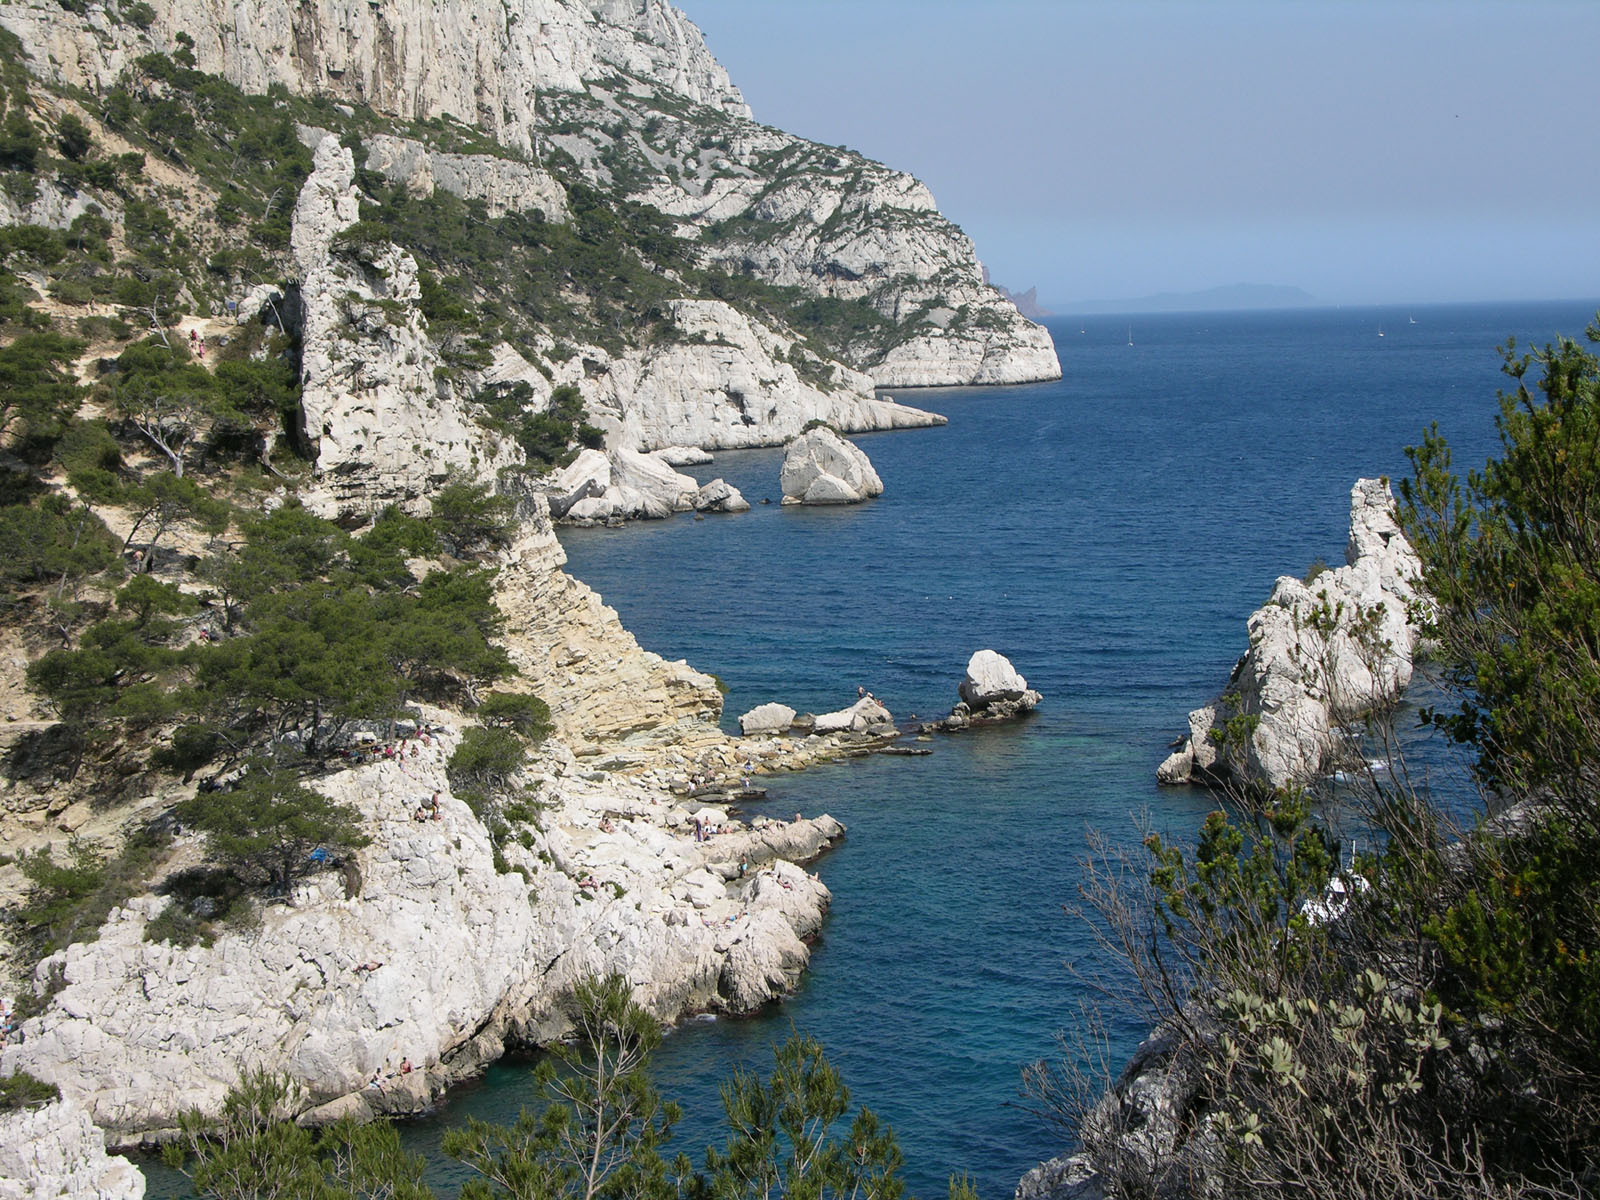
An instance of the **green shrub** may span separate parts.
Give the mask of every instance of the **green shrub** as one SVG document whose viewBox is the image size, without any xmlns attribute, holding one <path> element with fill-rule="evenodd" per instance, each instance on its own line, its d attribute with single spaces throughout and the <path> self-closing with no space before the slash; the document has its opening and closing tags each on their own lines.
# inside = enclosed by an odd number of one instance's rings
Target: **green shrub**
<svg viewBox="0 0 1600 1200">
<path fill-rule="evenodd" d="M 61 1098 L 57 1085 L 40 1080 L 24 1071 L 18 1070 L 8 1076 L 0 1077 L 0 1113 L 40 1108 Z"/>
</svg>

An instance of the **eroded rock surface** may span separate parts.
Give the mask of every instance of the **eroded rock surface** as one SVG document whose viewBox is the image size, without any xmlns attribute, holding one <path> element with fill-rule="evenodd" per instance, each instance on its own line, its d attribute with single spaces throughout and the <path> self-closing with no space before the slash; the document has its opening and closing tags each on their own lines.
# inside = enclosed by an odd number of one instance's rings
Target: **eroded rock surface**
<svg viewBox="0 0 1600 1200">
<path fill-rule="evenodd" d="M 316 479 L 305 500 L 320 515 L 344 521 L 363 519 L 392 503 L 425 512 L 430 496 L 453 475 L 472 480 L 491 478 L 496 468 L 521 460 L 520 448 L 499 441 L 470 419 L 439 370 L 442 361 L 430 341 L 420 309 L 417 265 L 412 255 L 391 243 L 340 243 L 340 236 L 359 220 L 353 154 L 330 135 L 316 149 L 314 171 L 303 186 L 292 223 L 291 244 L 302 278 L 302 402 L 307 436 L 315 447 Z"/>
<path fill-rule="evenodd" d="M 818 427 L 802 434 L 788 445 L 781 470 L 780 483 L 786 504 L 830 505 L 857 503 L 883 493 L 883 484 L 864 452 L 827 427 Z"/>
<path fill-rule="evenodd" d="M 0 1200 L 142 1200 L 146 1190 L 145 1176 L 126 1158 L 107 1156 L 104 1137 L 82 1107 L 66 1099 L 35 1109 L 0 1114 Z"/>
<path fill-rule="evenodd" d="M 1217 701 L 1190 714 L 1188 735 L 1157 771 L 1161 783 L 1180 783 L 1209 778 L 1246 786 L 1273 788 L 1302 785 L 1358 753 L 1358 738 L 1343 727 L 1393 703 L 1411 680 L 1413 655 L 1421 634 L 1414 607 L 1426 601 L 1420 590 L 1421 564 L 1395 520 L 1393 499 L 1386 479 L 1359 479 L 1352 490 L 1347 565 L 1303 581 L 1291 576 L 1280 576 L 1267 603 L 1249 617 L 1249 645 Z M 1210 731 L 1231 725 L 1239 735 L 1219 744 Z"/>
</svg>

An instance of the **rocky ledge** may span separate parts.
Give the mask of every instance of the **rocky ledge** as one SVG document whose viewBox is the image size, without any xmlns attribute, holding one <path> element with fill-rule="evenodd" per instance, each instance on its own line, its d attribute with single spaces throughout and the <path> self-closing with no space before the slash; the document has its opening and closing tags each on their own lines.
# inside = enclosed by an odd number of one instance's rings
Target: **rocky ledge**
<svg viewBox="0 0 1600 1200">
<path fill-rule="evenodd" d="M 1270 789 L 1303 784 L 1359 755 L 1360 734 L 1345 727 L 1394 703 L 1411 680 L 1413 655 L 1420 639 L 1421 563 L 1395 520 L 1393 499 L 1387 479 L 1360 479 L 1352 489 L 1347 565 L 1302 579 L 1280 576 L 1267 603 L 1249 617 L 1249 650 L 1238 660 L 1220 697 L 1189 714 L 1188 731 L 1156 772 L 1161 783 L 1209 782 Z"/>
<path fill-rule="evenodd" d="M 107 1156 L 104 1138 L 81 1107 L 69 1101 L 58 1101 L 36 1109 L 0 1114 L 0 1200 L 29 1200 L 38 1196 L 63 1200 L 143 1200 L 146 1184 L 143 1174 L 125 1158 Z"/>
</svg>

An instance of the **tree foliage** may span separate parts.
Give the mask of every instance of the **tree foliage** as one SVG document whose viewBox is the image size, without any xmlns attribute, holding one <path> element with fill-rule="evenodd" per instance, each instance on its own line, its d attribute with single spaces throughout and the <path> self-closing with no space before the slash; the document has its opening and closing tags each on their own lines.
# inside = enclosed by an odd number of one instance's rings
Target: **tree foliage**
<svg viewBox="0 0 1600 1200">
<path fill-rule="evenodd" d="M 387 514 L 374 527 L 372 540 L 360 539 L 292 503 L 245 525 L 243 546 L 220 551 L 200 572 L 213 587 L 214 622 L 199 626 L 193 603 L 134 580 L 118 596 L 117 613 L 88 627 L 75 645 L 51 651 L 29 667 L 29 679 L 67 721 L 139 727 L 176 719 L 185 721 L 184 769 L 194 769 L 196 751 L 207 746 L 239 758 L 252 747 L 291 743 L 307 754 L 321 753 L 353 721 L 393 717 L 411 698 L 467 695 L 511 670 L 507 656 L 492 642 L 501 626 L 489 569 L 468 561 L 415 576 L 407 562 L 411 552 L 443 553 L 441 525 Z M 203 517 L 210 503 L 191 481 L 161 472 L 147 486 L 152 497 L 192 501 Z M 163 514 L 158 508 L 148 518 L 160 524 L 191 513 Z"/>
<path fill-rule="evenodd" d="M 1600 364 L 1589 349 L 1567 338 L 1533 353 L 1503 352 L 1513 388 L 1500 396 L 1500 454 L 1462 480 L 1436 428 L 1411 453 L 1414 474 L 1401 484 L 1400 522 L 1423 563 L 1427 602 L 1412 615 L 1425 623 L 1436 675 L 1453 705 L 1426 716 L 1472 751 L 1485 810 L 1463 830 L 1453 809 L 1406 774 L 1400 745 L 1380 714 L 1366 732 L 1395 764 L 1393 776 L 1371 774 L 1353 795 L 1230 797 L 1230 812 L 1208 816 L 1192 852 L 1164 837 L 1147 837 L 1143 861 L 1106 850 L 1090 867 L 1084 907 L 1118 959 L 1132 966 L 1129 997 L 1162 1028 L 1159 1052 L 1176 1107 L 1167 1119 L 1122 1096 L 1091 1100 L 1069 1065 L 1031 1069 L 1032 1094 L 1069 1117 L 1113 1193 L 1408 1197 L 1593 1194 L 1600 1148 L 1600 778 Z M 1354 818 L 1374 850 L 1341 869 L 1336 826 Z"/>
<path fill-rule="evenodd" d="M 204 833 L 209 852 L 245 882 L 266 886 L 276 894 L 286 893 L 296 880 L 328 867 L 335 861 L 370 842 L 360 829 L 360 814 L 348 804 L 339 803 L 302 784 L 293 772 L 274 768 L 268 760 L 252 759 L 242 780 L 233 790 L 202 792 L 177 806 L 178 820 Z"/>
</svg>

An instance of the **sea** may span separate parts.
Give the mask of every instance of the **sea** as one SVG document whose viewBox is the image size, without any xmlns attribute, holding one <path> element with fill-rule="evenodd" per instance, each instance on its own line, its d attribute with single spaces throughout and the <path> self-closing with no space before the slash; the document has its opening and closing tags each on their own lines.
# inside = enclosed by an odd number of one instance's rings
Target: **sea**
<svg viewBox="0 0 1600 1200">
<path fill-rule="evenodd" d="M 1154 772 L 1193 709 L 1216 695 L 1246 643 L 1245 620 L 1281 575 L 1344 562 L 1351 485 L 1360 476 L 1404 477 L 1409 447 L 1434 423 L 1453 445 L 1458 470 L 1480 467 L 1496 449 L 1501 347 L 1582 335 L 1600 301 L 1049 318 L 1063 380 L 1015 387 L 890 391 L 889 395 L 948 417 L 944 428 L 856 436 L 886 485 L 882 498 L 846 508 L 780 507 L 780 450 L 724 452 L 691 475 L 727 478 L 754 506 L 749 513 L 561 531 L 569 571 L 599 592 L 646 648 L 715 674 L 727 688 L 723 725 L 768 700 L 817 713 L 847 706 L 864 686 L 903 721 L 948 713 L 969 656 L 986 647 L 1006 655 L 1045 700 L 1024 722 L 934 739 L 927 757 L 874 757 L 761 780 L 769 794 L 750 814 L 831 813 L 849 828 L 844 842 L 814 865 L 834 903 L 795 993 L 749 1018 L 695 1018 L 669 1032 L 653 1062 L 656 1084 L 686 1112 L 668 1149 L 702 1160 L 705 1146 L 726 1141 L 719 1087 L 736 1067 L 770 1070 L 773 1047 L 798 1030 L 821 1041 L 852 1095 L 896 1131 L 911 1195 L 942 1197 L 952 1174 L 968 1176 L 985 1200 L 1009 1197 L 1023 1172 L 1070 1146 L 1070 1134 L 1021 1091 L 1023 1066 L 1059 1056 L 1112 963 L 1077 905 L 1092 840 L 1135 848 L 1144 828 L 1187 840 L 1218 800 L 1202 788 L 1159 788 Z M 535 1098 L 527 1059 L 507 1059 L 404 1128 L 405 1143 L 430 1157 L 429 1183 L 451 1196 L 468 1175 L 438 1152 L 441 1133 L 470 1116 L 507 1122 Z M 1113 1070 L 1147 1031 L 1145 1014 L 1114 1006 L 1105 1013 L 1106 1063 Z M 1453 753 L 1416 728 L 1417 753 L 1448 771 Z"/>
</svg>

